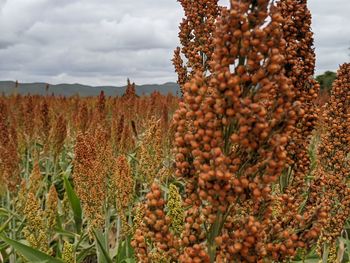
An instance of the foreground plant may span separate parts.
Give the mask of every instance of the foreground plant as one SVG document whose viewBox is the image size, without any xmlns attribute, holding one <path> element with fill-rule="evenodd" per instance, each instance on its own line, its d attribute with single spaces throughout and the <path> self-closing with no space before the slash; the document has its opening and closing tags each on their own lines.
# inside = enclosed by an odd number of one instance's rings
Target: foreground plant
<svg viewBox="0 0 350 263">
<path fill-rule="evenodd" d="M 337 78 L 334 83 L 332 88 L 330 100 L 324 107 L 324 112 L 321 119 L 322 128 L 324 132 L 321 134 L 320 143 L 318 151 L 318 166 L 315 172 L 315 179 L 311 185 L 311 194 L 307 201 L 322 210 L 322 220 L 319 225 L 319 249 L 321 251 L 328 247 L 334 248 L 338 237 L 339 237 L 350 214 L 350 199 L 349 176 L 350 171 L 349 160 L 350 147 L 348 134 L 350 127 L 349 116 L 350 118 L 350 105 L 349 101 L 350 95 L 350 64 L 341 65 L 337 73 Z"/>
<path fill-rule="evenodd" d="M 176 158 L 176 175 L 186 183 L 184 201 L 187 208 L 185 212 L 185 224 L 181 239 L 180 262 L 223 262 L 223 260 L 256 262 L 264 258 L 275 258 L 293 256 L 297 245 L 293 243 L 286 249 L 279 249 L 285 242 L 289 242 L 287 237 L 282 235 L 282 229 L 271 229 L 273 198 L 272 188 L 280 176 L 287 163 L 287 153 L 285 147 L 296 121 L 296 114 L 292 106 L 294 95 L 290 80 L 284 74 L 284 68 L 280 65 L 284 60 L 284 44 L 282 26 L 283 19 L 274 5 L 266 1 L 253 2 L 247 1 L 231 1 L 230 10 L 223 9 L 217 22 L 213 42 L 215 46 L 211 62 L 212 75 L 208 78 L 202 70 L 198 70 L 195 76 L 184 85 L 184 99 L 174 117 L 176 132 L 175 136 Z M 279 248 L 266 242 L 270 240 L 279 243 Z"/>
</svg>

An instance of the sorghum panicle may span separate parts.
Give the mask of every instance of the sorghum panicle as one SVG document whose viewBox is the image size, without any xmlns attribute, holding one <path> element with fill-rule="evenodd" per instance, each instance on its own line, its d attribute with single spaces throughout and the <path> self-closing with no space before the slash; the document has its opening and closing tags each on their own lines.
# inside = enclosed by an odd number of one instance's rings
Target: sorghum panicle
<svg viewBox="0 0 350 263">
<path fill-rule="evenodd" d="M 114 172 L 112 176 L 110 182 L 112 194 L 115 198 L 113 201 L 116 206 L 118 215 L 121 219 L 122 230 L 122 234 L 125 234 L 129 228 L 126 215 L 130 204 L 132 200 L 134 191 L 134 180 L 132 176 L 130 166 L 126 157 L 122 155 L 117 158 L 114 164 Z"/>
<path fill-rule="evenodd" d="M 127 86 L 125 92 L 122 97 L 123 99 L 128 100 L 133 100 L 135 99 L 137 95 L 136 94 L 136 87 L 135 83 L 131 83 L 129 79 L 127 79 Z"/>
<path fill-rule="evenodd" d="M 54 185 L 51 185 L 51 186 L 48 193 L 45 205 L 45 209 L 44 211 L 47 222 L 48 231 L 51 233 L 53 233 L 56 225 L 56 220 L 58 205 L 58 195 L 56 189 Z"/>
<path fill-rule="evenodd" d="M 43 177 L 40 170 L 40 166 L 38 160 L 37 160 L 35 161 L 34 162 L 33 168 L 32 170 L 29 179 L 29 187 L 28 192 L 33 193 L 35 196 L 39 190 L 42 184 Z"/>
<path fill-rule="evenodd" d="M 135 232 L 132 244 L 135 249 L 138 262 L 151 262 L 152 255 L 156 255 L 161 256 L 162 260 L 168 260 L 165 262 L 172 262 L 177 259 L 179 248 L 179 240 L 171 233 L 170 228 L 171 219 L 164 213 L 165 201 L 162 197 L 162 193 L 158 184 L 154 182 L 151 187 L 151 191 L 146 195 L 145 215 L 140 227 Z M 152 242 L 153 250 L 149 251 L 146 245 L 146 242 Z"/>
<path fill-rule="evenodd" d="M 20 176 L 19 163 L 20 163 L 18 151 L 17 150 L 18 146 L 16 132 L 14 128 L 10 126 L 10 120 L 8 114 L 8 108 L 4 101 L 0 100 L 0 179 L 1 185 L 6 187 L 9 191 L 15 191 L 20 182 Z M 3 191 L 6 189 L 2 189 Z"/>
<path fill-rule="evenodd" d="M 319 243 L 333 246 L 335 241 L 343 229 L 346 221 L 350 214 L 350 188 L 348 187 L 350 168 L 348 156 L 350 152 L 350 139 L 349 135 L 350 125 L 350 63 L 342 64 L 337 73 L 337 78 L 333 84 L 331 94 L 330 101 L 324 105 L 323 113 L 321 117 L 323 129 L 318 150 L 318 165 L 314 174 L 315 180 L 311 182 L 310 191 L 311 193 L 308 199 L 307 207 L 313 207 L 318 213 L 319 221 L 313 230 L 317 237 L 321 235 Z M 310 230 L 310 235 L 313 234 Z"/>
<path fill-rule="evenodd" d="M 287 164 L 287 155 L 286 146 L 290 135 L 295 125 L 296 113 L 293 108 L 294 95 L 290 80 L 285 76 L 283 64 L 286 43 L 283 39 L 282 23 L 283 19 L 275 6 L 266 0 L 257 2 L 245 1 L 231 1 L 231 9 L 223 9 L 217 22 L 213 40 L 214 50 L 211 63 L 212 74 L 209 78 L 198 72 L 191 80 L 184 85 L 184 99 L 174 117 L 176 128 L 175 138 L 177 175 L 187 181 L 185 202 L 193 206 L 185 215 L 188 223 L 183 234 L 186 245 L 183 253 L 180 257 L 180 262 L 189 262 L 193 255 L 197 255 L 197 259 L 203 262 L 226 260 L 238 260 L 252 262 L 268 257 L 279 259 L 280 255 L 287 257 L 295 254 L 296 250 L 294 245 L 287 250 L 271 249 L 265 241 L 273 239 L 276 234 L 271 228 L 273 224 L 272 209 L 274 199 L 271 189 L 281 175 Z M 231 222 L 241 206 L 246 207 L 247 215 L 235 223 Z M 207 235 L 204 231 L 204 225 L 213 232 Z M 220 231 L 214 230 L 216 225 L 223 225 Z M 284 238 L 279 242 L 287 242 Z"/>
<path fill-rule="evenodd" d="M 140 174 L 146 183 L 151 184 L 156 177 L 159 171 L 162 167 L 162 161 L 164 153 L 162 142 L 162 133 L 161 124 L 160 120 L 155 120 L 153 117 L 149 122 L 147 129 L 142 136 L 139 147 L 138 146 L 137 156 L 139 159 L 138 169 Z"/>
<path fill-rule="evenodd" d="M 67 121 L 61 113 L 56 119 L 55 122 L 52 127 L 50 135 L 50 140 L 53 153 L 53 154 L 56 161 L 64 145 L 64 142 L 67 136 Z"/>
<path fill-rule="evenodd" d="M 178 83 L 183 94 L 183 85 L 199 70 L 203 72 L 210 69 L 210 62 L 214 47 L 213 38 L 213 34 L 215 26 L 215 21 L 219 13 L 218 0 L 195 1 L 185 0 L 178 0 L 181 4 L 185 12 L 185 16 L 180 25 L 179 40 L 180 38 L 181 48 L 177 47 L 174 53 L 173 63 L 175 67 L 175 70 L 178 74 Z M 187 61 L 185 65 L 183 65 L 183 61 L 180 54 L 183 54 Z"/>
<path fill-rule="evenodd" d="M 49 237 L 47 232 L 47 228 L 44 219 L 44 213 L 40 206 L 39 202 L 33 193 L 29 192 L 27 196 L 27 199 L 24 210 L 24 214 L 26 219 L 26 224 L 22 231 L 22 232 L 26 239 L 29 243 L 31 247 L 38 249 L 43 252 L 50 254 L 52 249 L 49 246 Z"/>
<path fill-rule="evenodd" d="M 70 242 L 65 241 L 63 247 L 62 255 L 62 259 L 64 263 L 74 263 L 76 262 L 75 257 L 74 248 L 73 244 L 69 243 Z"/>
<path fill-rule="evenodd" d="M 307 7 L 307 0 L 302 0 L 296 1 L 288 0 L 278 2 L 278 7 L 282 15 L 285 19 L 283 26 L 283 34 L 287 44 L 285 53 L 286 59 L 285 68 L 287 76 L 291 79 L 296 100 L 294 105 L 297 116 L 297 122 L 287 146 L 288 156 L 290 159 L 290 174 L 286 175 L 292 177 L 290 184 L 283 190 L 290 197 L 283 199 L 287 208 L 281 215 L 285 218 L 280 221 L 291 222 L 292 227 L 299 228 L 300 215 L 298 215 L 300 207 L 305 200 L 305 195 L 308 189 L 307 177 L 310 173 L 311 164 L 308 151 L 310 144 L 312 133 L 315 128 L 318 114 L 318 109 L 316 102 L 319 86 L 313 78 L 315 67 L 315 54 L 313 46 L 313 34 L 311 30 L 311 14 Z M 298 232 L 302 234 L 303 230 Z"/>
<path fill-rule="evenodd" d="M 172 183 L 169 187 L 169 193 L 167 203 L 167 215 L 171 220 L 171 225 L 170 227 L 174 234 L 179 236 L 181 234 L 184 227 L 184 209 L 182 206 L 183 204 L 181 196 L 177 187 L 173 184 Z"/>
<path fill-rule="evenodd" d="M 75 149 L 74 171 L 73 176 L 74 184 L 78 195 L 81 200 L 85 215 L 89 220 L 91 226 L 102 227 L 104 223 L 103 215 L 104 203 L 107 197 L 106 192 L 107 182 L 111 166 L 111 150 L 106 139 L 105 134 L 102 129 L 98 129 L 94 132 L 91 131 L 84 134 L 78 133 Z"/>
</svg>

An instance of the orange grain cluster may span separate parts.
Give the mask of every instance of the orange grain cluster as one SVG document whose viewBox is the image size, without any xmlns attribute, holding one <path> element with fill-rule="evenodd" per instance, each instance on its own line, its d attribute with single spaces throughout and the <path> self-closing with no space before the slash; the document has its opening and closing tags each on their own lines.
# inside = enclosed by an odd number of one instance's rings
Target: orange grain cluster
<svg viewBox="0 0 350 263">
<path fill-rule="evenodd" d="M 124 156 L 120 156 L 115 160 L 114 167 L 114 171 L 112 179 L 113 183 L 114 190 L 116 193 L 116 206 L 120 214 L 127 208 L 130 203 L 132 199 L 133 192 L 134 186 L 134 182 L 131 173 L 131 169 L 126 157 Z"/>
<path fill-rule="evenodd" d="M 286 146 L 296 121 L 296 113 L 293 107 L 294 94 L 291 81 L 285 76 L 283 66 L 286 42 L 283 38 L 282 24 L 284 21 L 277 8 L 268 1 L 231 1 L 231 9 L 223 9 L 217 23 L 213 41 L 215 45 L 211 63 L 212 75 L 207 79 L 200 70 L 190 82 L 184 84 L 184 99 L 174 117 L 176 125 L 175 145 L 176 149 L 176 174 L 188 182 L 185 201 L 192 206 L 186 213 L 186 220 L 189 224 L 183 234 L 185 248 L 180 258 L 183 262 L 192 262 L 192 254 L 199 252 L 201 262 L 220 262 L 235 260 L 249 262 L 259 262 L 264 258 L 278 259 L 295 255 L 297 243 L 290 244 L 289 232 L 282 236 L 283 229 L 272 229 L 273 221 L 272 209 L 274 202 L 272 188 L 281 175 L 288 162 Z M 246 211 L 246 215 L 239 216 L 239 209 Z M 277 242 L 278 246 L 272 245 L 272 241 Z"/>
<path fill-rule="evenodd" d="M 55 121 L 55 122 L 52 127 L 50 135 L 50 143 L 52 151 L 53 154 L 55 159 L 57 159 L 62 150 L 67 134 L 67 122 L 63 116 L 64 115 L 60 114 Z"/>
<path fill-rule="evenodd" d="M 43 141 L 47 141 L 49 138 L 50 131 L 51 129 L 51 125 L 52 125 L 50 121 L 51 120 L 50 115 L 50 109 L 46 99 L 42 99 L 44 100 L 40 103 L 39 116 L 38 120 L 39 122 L 39 129 L 41 133 L 41 136 Z"/>
<path fill-rule="evenodd" d="M 76 137 L 79 132 L 86 133 L 89 129 L 94 130 L 100 126 L 111 136 L 108 139 L 114 144 L 113 148 L 117 152 L 123 153 L 131 151 L 135 146 L 135 133 L 132 126 L 133 121 L 137 133 L 142 133 L 146 126 L 150 118 L 155 117 L 158 119 L 162 118 L 167 126 L 167 118 L 177 107 L 178 98 L 171 94 L 165 96 L 156 91 L 149 96 L 144 96 L 138 97 L 135 92 L 135 85 L 133 82 L 129 89 L 134 90 L 126 94 L 135 94 L 118 97 L 107 97 L 102 93 L 97 97 L 81 97 L 77 96 L 71 97 L 27 95 L 0 96 L 2 110 L 1 111 L 2 118 L 3 140 L 8 137 L 7 141 L 11 141 L 12 146 L 6 146 L 8 152 L 12 148 L 16 151 L 21 154 L 27 150 L 32 151 L 31 144 L 38 143 L 44 146 L 45 152 L 54 155 L 58 155 L 63 151 L 64 145 Z M 167 130 L 163 130 L 165 135 Z"/>
<path fill-rule="evenodd" d="M 346 63 L 341 66 L 337 73 L 337 78 L 333 85 L 329 102 L 325 104 L 321 120 L 323 130 L 318 151 L 318 166 L 315 172 L 315 179 L 310 186 L 311 192 L 308 202 L 308 207 L 313 206 L 319 209 L 319 215 L 323 220 L 319 222 L 317 234 L 320 238 L 319 243 L 324 244 L 333 245 L 343 229 L 344 225 L 350 214 L 350 192 L 348 176 L 350 172 L 349 160 L 350 146 L 350 139 L 349 135 L 350 127 L 350 64 Z"/>
<path fill-rule="evenodd" d="M 19 165 L 20 159 L 18 152 L 17 136 L 16 131 L 14 125 L 10 121 L 9 115 L 8 108 L 4 100 L 0 99 L 0 178 L 1 188 L 5 187 L 12 191 L 15 191 L 20 182 L 20 174 Z M 0 190 L 6 190 L 2 189 Z"/>
<path fill-rule="evenodd" d="M 83 209 L 86 216 L 89 220 L 92 227 L 102 227 L 104 222 L 103 213 L 104 206 L 107 196 L 107 182 L 111 168 L 111 150 L 107 144 L 106 134 L 102 129 L 97 129 L 94 133 L 90 132 L 85 134 L 78 134 L 75 148 L 74 171 L 73 175 L 74 185 L 78 195 L 82 203 Z"/>
<path fill-rule="evenodd" d="M 297 114 L 297 122 L 287 146 L 288 156 L 290 159 L 290 172 L 285 176 L 291 178 L 289 183 L 284 190 L 290 198 L 285 199 L 288 210 L 284 215 L 284 220 L 288 222 L 292 220 L 294 224 L 297 224 L 296 216 L 301 205 L 305 199 L 305 194 L 308 189 L 307 181 L 306 177 L 310 174 L 310 159 L 308 151 L 311 139 L 312 133 L 315 128 L 317 117 L 319 113 L 316 101 L 319 89 L 319 86 L 313 78 L 315 66 L 315 55 L 313 45 L 313 34 L 311 31 L 311 15 L 308 9 L 306 0 L 300 0 L 296 1 L 288 0 L 278 2 L 278 7 L 285 20 L 283 27 L 283 34 L 286 41 L 286 60 L 285 67 L 287 76 L 291 79 L 296 100 L 294 103 L 295 110 Z"/>
<path fill-rule="evenodd" d="M 130 226 L 128 226 L 127 217 L 128 208 L 132 205 L 134 191 L 134 187 L 135 183 L 131 172 L 131 168 L 126 157 L 122 155 L 116 158 L 113 162 L 113 173 L 108 184 L 110 188 L 108 193 L 112 203 L 117 209 L 118 216 L 121 220 L 121 224 L 123 231 L 122 235 L 127 232 Z"/>
<path fill-rule="evenodd" d="M 127 85 L 126 90 L 123 96 L 121 97 L 124 98 L 126 100 L 132 100 L 136 98 L 137 97 L 136 92 L 136 86 L 134 82 L 132 84 L 128 78 L 127 80 Z"/>
<path fill-rule="evenodd" d="M 214 46 L 212 33 L 213 34 L 215 27 L 215 20 L 219 13 L 218 0 L 202 0 L 198 1 L 184 0 L 178 0 L 181 4 L 184 10 L 185 16 L 180 25 L 179 39 L 182 47 L 177 47 L 174 53 L 173 63 L 175 67 L 175 71 L 178 73 L 178 82 L 183 93 L 183 85 L 194 75 L 196 71 L 200 70 L 204 72 L 210 69 L 210 61 Z M 181 57 L 181 54 L 186 58 L 186 64 Z"/>
<path fill-rule="evenodd" d="M 176 262 L 179 251 L 179 241 L 170 230 L 171 219 L 164 213 L 165 204 L 160 187 L 157 183 L 153 183 L 150 191 L 146 196 L 146 202 L 144 206 L 145 211 L 143 219 L 140 226 L 136 229 L 132 243 L 135 250 L 138 261 L 142 263 L 149 262 Z M 151 242 L 153 249 L 149 249 L 147 242 Z M 164 261 L 156 261 L 160 260 Z"/>
</svg>

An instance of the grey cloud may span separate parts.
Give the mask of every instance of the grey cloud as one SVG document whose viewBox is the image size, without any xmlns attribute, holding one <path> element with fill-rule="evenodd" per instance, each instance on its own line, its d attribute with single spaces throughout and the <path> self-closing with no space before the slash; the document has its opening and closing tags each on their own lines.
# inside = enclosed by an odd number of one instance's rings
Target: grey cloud
<svg viewBox="0 0 350 263">
<path fill-rule="evenodd" d="M 101 85 L 123 85 L 128 76 L 138 84 L 149 83 L 159 83 L 177 80 L 171 61 L 173 49 L 178 45 L 178 25 L 182 18 L 183 12 L 180 4 L 175 0 L 16 0 L 6 1 L 0 0 L 0 67 L 0 79 L 17 79 L 21 81 L 44 81 L 53 83 L 68 82 L 79 82 L 84 84 Z M 331 5 L 328 0 L 309 0 L 311 10 L 313 14 L 313 29 L 315 33 L 315 44 L 317 55 L 317 73 L 336 69 L 338 65 L 348 59 L 348 51 L 350 30 L 348 26 L 350 19 L 347 14 L 350 9 L 350 0 L 333 0 Z M 220 4 L 228 6 L 229 0 L 219 0 Z"/>
<path fill-rule="evenodd" d="M 160 76 L 160 80 L 176 80 L 170 60 L 172 56 L 172 51 L 177 43 L 177 27 L 182 15 L 180 5 L 172 1 L 161 1 L 150 0 L 138 1 L 120 0 L 116 1 L 108 0 L 103 1 L 93 0 L 76 1 L 48 0 L 15 0 L 1 4 L 0 23 L 0 29 L 3 33 L 0 37 L 0 59 L 7 62 L 0 65 L 0 78 L 4 79 L 15 78 L 21 81 L 51 81 L 86 80 L 95 84 L 110 84 L 108 78 L 112 81 L 119 80 L 122 85 L 127 76 L 141 81 L 156 80 Z"/>
<path fill-rule="evenodd" d="M 331 70 L 336 71 L 340 64 L 349 61 L 349 57 L 350 37 L 349 39 L 350 31 L 350 18 L 348 14 L 350 7 L 350 1 L 346 0 L 334 0 L 330 1 L 322 0 L 309 0 L 309 5 L 313 18 L 313 22 L 312 26 L 315 38 L 316 64 L 316 73 L 319 74 L 327 70 Z"/>
</svg>

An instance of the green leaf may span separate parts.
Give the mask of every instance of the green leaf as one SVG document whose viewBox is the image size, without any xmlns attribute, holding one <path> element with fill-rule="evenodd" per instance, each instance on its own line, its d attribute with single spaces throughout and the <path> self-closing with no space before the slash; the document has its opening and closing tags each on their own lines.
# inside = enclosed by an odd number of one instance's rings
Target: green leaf
<svg viewBox="0 0 350 263">
<path fill-rule="evenodd" d="M 126 263 L 131 262 L 135 262 L 133 258 L 134 258 L 134 251 L 131 245 L 131 239 L 129 235 L 124 241 L 119 244 L 117 256 L 117 261 L 115 262 L 124 262 Z"/>
<path fill-rule="evenodd" d="M 107 246 L 106 245 L 104 241 L 105 239 L 102 232 L 98 230 L 93 230 L 96 240 L 97 249 L 98 253 L 97 254 L 99 263 L 113 263 L 112 260 L 109 255 Z"/>
<path fill-rule="evenodd" d="M 329 250 L 329 246 L 326 244 L 324 244 L 323 248 L 322 263 L 326 263 L 328 262 Z"/>
<path fill-rule="evenodd" d="M 221 231 L 222 227 L 224 223 L 224 217 L 220 211 L 217 214 L 216 220 L 215 220 L 214 224 L 211 225 L 208 235 L 208 250 L 210 258 L 210 262 L 214 262 L 214 258 L 216 253 L 216 250 L 217 246 L 215 242 L 215 238 L 218 236 Z"/>
<path fill-rule="evenodd" d="M 2 250 L 7 248 L 9 245 L 7 243 L 4 243 L 0 244 L 0 251 L 2 251 Z"/>
<path fill-rule="evenodd" d="M 68 237 L 73 238 L 77 237 L 77 234 L 74 233 L 63 229 L 61 228 L 56 228 L 55 231 L 57 233 L 63 236 L 64 236 Z"/>
<path fill-rule="evenodd" d="M 73 211 L 75 224 L 78 235 L 79 234 L 81 233 L 82 219 L 82 210 L 79 198 L 78 197 L 66 176 L 64 176 L 64 184 L 67 195 L 71 206 Z"/>
<path fill-rule="evenodd" d="M 35 249 L 16 241 L 6 237 L 5 235 L 1 234 L 0 233 L 0 238 L 9 245 L 11 246 L 26 258 L 31 262 L 37 262 L 35 263 L 43 262 L 58 263 L 62 263 L 64 262 L 59 259 L 57 259 L 50 256 L 40 251 Z"/>
<path fill-rule="evenodd" d="M 89 237 L 89 234 L 87 233 L 83 234 L 79 237 L 79 239 L 77 243 L 76 246 L 78 249 L 83 242 L 84 241 Z M 93 246 L 95 245 L 90 245 Z"/>
<path fill-rule="evenodd" d="M 344 242 L 345 246 L 346 244 L 346 249 L 347 257 L 350 258 L 350 240 L 342 237 L 339 238 L 340 241 Z"/>
<path fill-rule="evenodd" d="M 136 161 L 134 162 L 139 163 L 139 161 L 136 156 L 136 153 L 129 153 L 131 154 L 127 154 L 127 159 L 129 163 L 132 161 Z"/>
<path fill-rule="evenodd" d="M 7 216 L 11 213 L 6 209 L 4 208 L 0 208 L 0 216 Z"/>
<path fill-rule="evenodd" d="M 279 179 L 280 189 L 283 194 L 285 190 L 285 188 L 289 185 L 291 174 L 292 176 L 292 170 L 290 166 L 282 172 L 282 174 Z"/>
<path fill-rule="evenodd" d="M 309 259 L 297 261 L 293 261 L 290 263 L 318 263 L 320 260 L 317 258 L 313 259 Z"/>
<path fill-rule="evenodd" d="M 3 223 L 0 228 L 0 233 L 2 233 L 11 221 L 13 217 L 11 217 L 9 218 L 8 219 L 5 223 Z"/>
<path fill-rule="evenodd" d="M 91 251 L 94 246 L 93 244 L 92 246 L 90 246 L 81 250 L 79 254 L 77 255 L 76 260 L 77 263 L 81 263 L 85 258 L 86 256 L 90 254 Z"/>
</svg>

